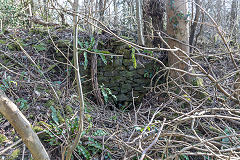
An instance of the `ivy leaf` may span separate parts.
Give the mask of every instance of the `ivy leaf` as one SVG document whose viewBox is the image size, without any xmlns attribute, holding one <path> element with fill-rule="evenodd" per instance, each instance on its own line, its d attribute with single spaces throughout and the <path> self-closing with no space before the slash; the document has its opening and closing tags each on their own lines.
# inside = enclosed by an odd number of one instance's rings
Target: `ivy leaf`
<svg viewBox="0 0 240 160">
<path fill-rule="evenodd" d="M 180 160 L 189 160 L 189 157 L 186 155 L 181 155 L 179 156 Z"/>
<path fill-rule="evenodd" d="M 89 137 L 88 139 L 90 142 L 94 142 L 93 143 L 89 143 L 88 146 L 91 146 L 96 148 L 97 149 L 102 150 L 102 145 L 93 139 L 94 138 Z"/>
<path fill-rule="evenodd" d="M 108 102 L 108 95 L 104 88 L 101 89 L 102 93 L 103 97 L 104 97 L 104 101 L 107 102 Z"/>
<path fill-rule="evenodd" d="M 52 106 L 50 106 L 50 108 L 52 112 L 51 116 L 55 123 L 58 124 L 59 124 L 59 120 L 57 116 L 57 112 L 55 108 Z"/>
<path fill-rule="evenodd" d="M 85 41 L 85 48 L 89 48 L 89 42 L 87 41 Z"/>
<path fill-rule="evenodd" d="M 93 47 L 95 43 L 95 38 L 93 37 L 91 37 L 90 43 L 90 47 Z"/>
<path fill-rule="evenodd" d="M 100 56 L 105 65 L 107 65 L 107 59 L 106 61 L 105 55 L 101 54 L 100 55 Z"/>
<path fill-rule="evenodd" d="M 98 129 L 97 131 L 92 134 L 95 136 L 103 136 L 108 134 L 103 130 L 99 129 Z"/>
<path fill-rule="evenodd" d="M 115 101 L 117 101 L 117 97 L 114 95 L 111 96 L 113 97 Z"/>
<path fill-rule="evenodd" d="M 79 145 L 77 146 L 78 152 L 78 153 L 83 155 L 87 160 L 90 160 L 91 158 L 91 156 L 87 149 L 82 146 L 83 145 Z"/>
<path fill-rule="evenodd" d="M 83 43 L 79 41 L 78 42 L 78 43 L 82 49 L 84 48 Z"/>
<path fill-rule="evenodd" d="M 41 43 L 37 45 L 32 46 L 38 51 L 43 51 L 47 50 L 46 44 L 42 43 Z"/>
<path fill-rule="evenodd" d="M 93 49 L 94 52 L 99 53 L 101 54 L 98 55 L 100 55 L 101 58 L 105 65 L 107 65 L 107 61 L 105 57 L 105 55 L 102 55 L 104 54 L 107 53 L 111 53 L 108 51 L 101 51 L 97 49 Z M 104 53 L 102 54 L 101 53 Z"/>
</svg>

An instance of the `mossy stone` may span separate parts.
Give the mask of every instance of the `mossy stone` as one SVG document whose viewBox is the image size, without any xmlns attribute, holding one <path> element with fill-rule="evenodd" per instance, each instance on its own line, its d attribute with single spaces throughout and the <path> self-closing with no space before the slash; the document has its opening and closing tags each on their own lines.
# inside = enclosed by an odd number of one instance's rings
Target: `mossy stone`
<svg viewBox="0 0 240 160">
<path fill-rule="evenodd" d="M 110 77 L 107 77 L 102 76 L 98 77 L 98 81 L 101 83 L 99 84 L 109 82 L 110 81 Z"/>
<path fill-rule="evenodd" d="M 116 84 L 116 83 L 123 82 L 124 82 L 128 79 L 126 77 L 120 76 L 115 76 L 111 79 L 112 81 L 112 82 Z"/>
<path fill-rule="evenodd" d="M 125 95 L 125 94 L 121 94 L 117 96 L 117 100 L 120 101 L 125 101 L 129 99 L 130 98 Z"/>
<path fill-rule="evenodd" d="M 123 59 L 123 64 L 124 66 L 128 66 L 132 65 L 132 63 L 131 59 Z"/>
<path fill-rule="evenodd" d="M 125 67 L 123 66 L 119 66 L 114 69 L 117 71 L 124 71 L 125 69 Z"/>
<path fill-rule="evenodd" d="M 145 69 L 138 69 L 137 72 L 138 74 L 143 75 L 144 75 L 145 71 Z"/>
<path fill-rule="evenodd" d="M 126 93 L 130 91 L 131 91 L 132 87 L 130 84 L 123 84 L 121 87 L 121 93 Z"/>
<path fill-rule="evenodd" d="M 112 77 L 116 75 L 114 71 L 108 71 L 110 72 L 106 72 L 105 71 L 104 76 L 108 77 Z"/>
<path fill-rule="evenodd" d="M 121 66 L 123 62 L 123 59 L 121 58 L 117 58 L 119 59 L 115 59 L 113 63 L 114 66 Z"/>
</svg>

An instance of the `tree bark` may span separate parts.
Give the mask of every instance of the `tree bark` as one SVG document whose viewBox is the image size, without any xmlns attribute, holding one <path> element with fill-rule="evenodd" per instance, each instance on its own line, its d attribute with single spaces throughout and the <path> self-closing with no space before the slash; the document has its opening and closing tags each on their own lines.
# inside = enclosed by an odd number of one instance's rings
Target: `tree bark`
<svg viewBox="0 0 240 160">
<path fill-rule="evenodd" d="M 167 31 L 168 35 L 173 38 L 168 39 L 168 43 L 171 49 L 175 47 L 179 48 L 187 53 L 189 52 L 188 42 L 189 38 L 189 31 L 188 22 L 186 21 L 187 11 L 187 1 L 185 0 L 168 0 L 167 3 L 167 16 L 168 14 L 167 23 Z M 187 60 L 185 55 L 181 52 L 177 51 L 178 52 L 175 52 L 176 56 L 171 52 L 168 53 L 168 58 L 169 66 L 172 67 L 183 70 L 187 71 L 188 69 L 188 60 Z M 170 75 L 172 78 L 176 78 L 183 74 L 176 71 L 170 71 Z M 181 61 L 179 59 L 180 57 Z"/>
<path fill-rule="evenodd" d="M 119 26 L 118 22 L 119 24 L 119 17 L 118 19 L 119 14 L 118 16 L 118 11 L 117 0 L 113 0 L 114 10 L 114 24 L 113 24 L 116 31 L 117 29 L 118 24 Z M 118 32 L 118 34 L 119 34 L 119 33 Z"/>
<path fill-rule="evenodd" d="M 148 11 L 151 16 L 152 20 L 153 34 L 154 35 L 153 42 L 153 46 L 156 47 L 162 47 L 162 43 L 159 37 L 158 36 L 158 32 L 163 31 L 163 18 L 165 10 L 165 5 L 163 0 L 155 1 L 157 0 L 150 0 L 149 2 L 149 6 Z"/>
<path fill-rule="evenodd" d="M 48 4 L 47 0 L 43 0 L 43 5 L 44 7 L 43 12 L 44 10 L 44 14 L 45 18 L 44 16 L 45 21 L 48 21 Z"/>
<path fill-rule="evenodd" d="M 99 20 L 103 22 L 104 20 L 104 13 L 105 11 L 104 4 L 103 0 L 99 0 Z"/>
<path fill-rule="evenodd" d="M 237 0 L 232 0 L 231 9 L 230 25 L 230 30 L 232 33 L 232 39 L 235 43 L 236 41 L 236 30 L 235 26 L 237 22 L 236 23 L 237 16 L 237 12 L 238 4 Z"/>
<path fill-rule="evenodd" d="M 143 34 L 143 30 L 142 15 L 142 9 L 141 0 L 136 0 L 136 16 L 138 27 L 138 31 L 137 29 L 138 35 L 138 43 L 141 45 L 145 45 L 145 43 Z"/>
<path fill-rule="evenodd" d="M 153 31 L 151 25 L 152 27 L 152 21 L 149 11 L 149 2 L 148 0 L 144 0 L 143 3 L 143 24 L 144 32 L 143 32 L 145 36 L 145 46 L 151 48 L 153 47 L 152 40 L 153 42 L 152 38 L 153 40 Z"/>
<path fill-rule="evenodd" d="M 199 6 L 197 6 L 200 5 L 200 0 L 195 0 L 195 3 L 198 4 L 198 5 L 196 5 L 196 11 L 194 20 L 191 26 L 190 34 L 189 43 L 191 46 L 193 43 L 194 37 L 197 25 L 199 20 L 200 14 L 200 10 Z M 190 49 L 192 49 L 191 47 Z M 191 50 L 190 51 L 191 53 Z"/>
<path fill-rule="evenodd" d="M 70 145 L 67 150 L 66 160 L 70 160 L 71 158 L 72 153 L 77 146 L 80 140 L 82 131 L 83 131 L 83 127 L 84 111 L 84 100 L 81 81 L 81 76 L 79 70 L 78 51 L 78 30 L 78 8 L 79 2 L 78 0 L 74 0 L 73 11 L 74 11 L 73 22 L 73 50 L 74 62 L 75 72 L 75 76 L 77 83 L 77 90 L 80 104 L 79 109 L 79 125 L 78 132 L 75 139 L 74 140 Z"/>
<path fill-rule="evenodd" d="M 205 14 L 203 12 L 201 18 L 202 19 L 201 22 L 200 28 L 198 33 L 195 37 L 194 47 L 195 46 L 197 45 L 198 38 L 201 36 L 203 29 L 205 19 L 203 18 L 205 18 Z"/>
<path fill-rule="evenodd" d="M 97 54 L 92 54 L 91 61 L 91 74 L 92 82 L 92 86 L 94 93 L 94 95 L 97 101 L 98 105 L 104 105 L 104 102 L 102 98 L 101 91 L 100 92 L 97 76 Z M 93 49 L 97 49 L 98 41 L 97 39 L 95 42 L 96 43 L 93 48 Z"/>
<path fill-rule="evenodd" d="M 11 124 L 20 136 L 22 139 L 24 143 L 30 151 L 33 156 L 34 159 L 37 160 L 50 160 L 50 159 L 45 149 L 36 133 L 32 130 L 31 125 L 27 119 L 25 117 L 14 103 L 4 95 L 4 94 L 0 89 L 0 112 Z"/>
</svg>

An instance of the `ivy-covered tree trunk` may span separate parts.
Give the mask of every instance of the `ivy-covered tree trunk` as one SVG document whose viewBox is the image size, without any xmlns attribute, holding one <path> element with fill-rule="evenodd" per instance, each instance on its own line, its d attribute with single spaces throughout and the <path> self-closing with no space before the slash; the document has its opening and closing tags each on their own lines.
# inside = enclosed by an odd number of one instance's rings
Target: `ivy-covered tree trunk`
<svg viewBox="0 0 240 160">
<path fill-rule="evenodd" d="M 187 0 L 168 0 L 167 3 L 167 31 L 168 35 L 172 38 L 167 39 L 168 45 L 169 43 L 170 48 L 174 48 L 175 47 L 179 48 L 188 54 L 189 50 L 188 42 L 189 40 L 189 29 L 187 19 Z M 168 58 L 169 66 L 173 68 L 175 68 L 186 71 L 188 70 L 188 61 L 186 57 L 182 52 L 178 51 L 173 53 L 175 53 L 175 55 L 171 52 L 168 53 Z M 169 75 L 173 78 L 176 78 L 183 74 L 182 73 L 175 70 L 171 70 Z"/>
</svg>

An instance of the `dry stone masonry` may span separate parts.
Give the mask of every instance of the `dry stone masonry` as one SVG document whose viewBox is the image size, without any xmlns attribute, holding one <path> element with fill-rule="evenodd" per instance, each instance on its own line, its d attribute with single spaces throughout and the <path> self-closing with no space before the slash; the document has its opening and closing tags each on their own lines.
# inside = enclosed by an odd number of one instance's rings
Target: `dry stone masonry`
<svg viewBox="0 0 240 160">
<path fill-rule="evenodd" d="M 149 87 L 151 79 L 155 72 L 160 69 L 160 65 L 156 64 L 154 61 L 150 61 L 142 60 L 142 58 L 137 58 L 137 66 L 138 67 L 134 68 L 132 60 L 131 49 L 130 47 L 122 43 L 116 42 L 111 42 L 111 53 L 117 55 L 123 55 L 121 56 L 107 56 L 107 64 L 106 66 L 99 56 L 98 63 L 98 81 L 99 85 L 104 84 L 104 87 L 109 88 L 113 95 L 117 96 L 117 103 L 132 102 L 132 97 L 138 97 L 137 102 L 141 101 L 143 97 L 149 90 L 145 87 Z M 87 76 L 85 75 L 90 75 L 90 67 L 86 70 L 83 69 L 83 64 L 81 64 L 81 74 Z M 83 83 L 83 88 L 89 92 L 90 87 L 88 90 L 89 84 L 87 83 Z M 87 80 L 86 78 L 83 80 Z"/>
</svg>

